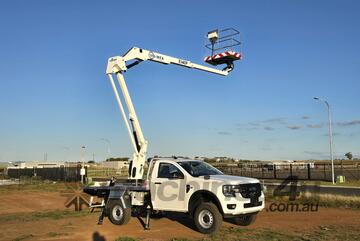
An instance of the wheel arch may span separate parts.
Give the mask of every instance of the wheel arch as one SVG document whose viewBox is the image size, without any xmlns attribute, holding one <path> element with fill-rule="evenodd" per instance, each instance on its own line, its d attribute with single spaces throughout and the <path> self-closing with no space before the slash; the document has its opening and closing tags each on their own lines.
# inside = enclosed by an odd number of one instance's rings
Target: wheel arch
<svg viewBox="0 0 360 241">
<path fill-rule="evenodd" d="M 201 202 L 210 202 L 214 203 L 217 207 L 220 213 L 223 214 L 223 210 L 221 204 L 219 200 L 215 194 L 209 191 L 205 190 L 201 190 L 194 192 L 191 196 L 188 203 L 188 211 L 191 216 L 193 216 L 196 208 Z"/>
</svg>

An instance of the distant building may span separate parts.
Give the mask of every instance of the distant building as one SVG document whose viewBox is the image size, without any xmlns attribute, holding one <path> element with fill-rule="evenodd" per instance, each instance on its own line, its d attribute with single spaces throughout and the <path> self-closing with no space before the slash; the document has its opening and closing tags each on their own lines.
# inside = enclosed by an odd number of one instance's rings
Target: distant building
<svg viewBox="0 0 360 241">
<path fill-rule="evenodd" d="M 55 168 L 62 167 L 75 166 L 81 163 L 77 162 L 71 162 L 51 161 L 45 161 L 47 162 L 41 161 L 30 161 L 28 162 L 13 162 L 8 164 L 7 169 L 24 169 L 43 168 Z M 85 166 L 88 166 L 88 164 L 85 164 Z"/>
<path fill-rule="evenodd" d="M 129 166 L 129 161 L 104 161 L 106 162 L 102 162 L 100 165 L 107 168 L 112 168 L 117 169 L 128 168 Z"/>
<path fill-rule="evenodd" d="M 205 157 L 197 156 L 193 158 L 196 160 L 203 160 L 207 158 Z"/>
<path fill-rule="evenodd" d="M 216 162 L 220 162 L 232 160 L 231 158 L 227 157 L 215 157 Z"/>
<path fill-rule="evenodd" d="M 273 161 L 265 163 L 265 166 L 272 170 L 274 165 L 275 167 L 276 165 L 276 169 L 290 169 L 290 165 L 291 165 L 293 169 L 306 169 L 309 164 L 310 168 L 314 168 L 314 162 L 295 161 L 291 160 L 287 160 L 285 161 Z"/>
</svg>

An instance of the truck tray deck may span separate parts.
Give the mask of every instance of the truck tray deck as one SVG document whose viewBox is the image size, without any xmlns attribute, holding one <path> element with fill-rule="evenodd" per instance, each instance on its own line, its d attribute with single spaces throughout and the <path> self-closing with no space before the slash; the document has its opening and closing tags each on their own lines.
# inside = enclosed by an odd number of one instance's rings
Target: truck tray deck
<svg viewBox="0 0 360 241">
<path fill-rule="evenodd" d="M 88 194 L 92 196 L 96 196 L 102 198 L 106 197 L 109 195 L 110 191 L 114 192 L 125 191 L 146 192 L 148 191 L 143 185 L 137 185 L 137 186 L 133 183 L 116 183 L 115 185 L 111 186 L 88 186 L 84 187 L 83 191 Z"/>
</svg>

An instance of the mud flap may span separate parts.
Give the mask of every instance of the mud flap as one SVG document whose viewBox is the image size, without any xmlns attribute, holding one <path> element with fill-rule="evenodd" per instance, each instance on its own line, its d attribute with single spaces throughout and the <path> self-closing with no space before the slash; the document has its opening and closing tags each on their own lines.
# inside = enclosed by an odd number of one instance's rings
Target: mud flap
<svg viewBox="0 0 360 241">
<path fill-rule="evenodd" d="M 103 222 L 104 217 L 108 216 L 108 205 L 110 200 L 120 200 L 123 207 L 123 208 L 127 208 L 131 206 L 130 199 L 129 195 L 126 193 L 126 189 L 120 186 L 119 187 L 115 187 L 112 189 L 111 190 L 108 196 L 103 199 L 105 199 L 105 203 L 104 207 L 101 208 L 101 211 L 98 219 L 98 223 L 100 226 Z"/>
</svg>

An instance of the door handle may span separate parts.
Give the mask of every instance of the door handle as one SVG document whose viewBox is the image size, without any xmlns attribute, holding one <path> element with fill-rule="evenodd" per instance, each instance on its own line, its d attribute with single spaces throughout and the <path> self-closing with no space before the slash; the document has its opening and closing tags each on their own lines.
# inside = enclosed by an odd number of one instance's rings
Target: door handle
<svg viewBox="0 0 360 241">
<path fill-rule="evenodd" d="M 156 182 L 153 184 L 163 184 L 160 182 Z"/>
</svg>

